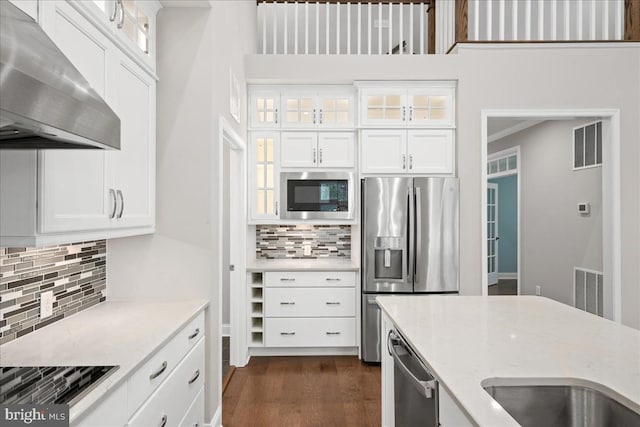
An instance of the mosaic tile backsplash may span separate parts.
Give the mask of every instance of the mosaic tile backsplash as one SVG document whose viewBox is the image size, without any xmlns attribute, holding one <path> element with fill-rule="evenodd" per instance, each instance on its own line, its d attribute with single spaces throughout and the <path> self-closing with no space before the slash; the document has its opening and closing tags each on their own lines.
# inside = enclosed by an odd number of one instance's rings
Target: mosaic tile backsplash
<svg viewBox="0 0 640 427">
<path fill-rule="evenodd" d="M 100 240 L 39 248 L 0 248 L 0 345 L 6 343 L 94 305 L 106 300 L 106 240 Z M 49 290 L 54 292 L 53 315 L 44 319 L 40 318 L 40 294 Z"/>
<path fill-rule="evenodd" d="M 349 259 L 351 255 L 351 225 L 256 225 L 256 259 L 291 259 L 344 258 Z M 311 255 L 304 256 L 304 245 L 311 245 Z"/>
</svg>

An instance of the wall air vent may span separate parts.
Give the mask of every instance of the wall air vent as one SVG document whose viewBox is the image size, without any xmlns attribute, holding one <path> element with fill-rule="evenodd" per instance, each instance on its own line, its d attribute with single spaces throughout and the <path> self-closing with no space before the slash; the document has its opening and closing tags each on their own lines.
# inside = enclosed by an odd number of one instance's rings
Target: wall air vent
<svg viewBox="0 0 640 427">
<path fill-rule="evenodd" d="M 573 296 L 573 305 L 577 308 L 599 316 L 603 318 L 603 273 L 578 267 L 574 267 Z"/>
</svg>

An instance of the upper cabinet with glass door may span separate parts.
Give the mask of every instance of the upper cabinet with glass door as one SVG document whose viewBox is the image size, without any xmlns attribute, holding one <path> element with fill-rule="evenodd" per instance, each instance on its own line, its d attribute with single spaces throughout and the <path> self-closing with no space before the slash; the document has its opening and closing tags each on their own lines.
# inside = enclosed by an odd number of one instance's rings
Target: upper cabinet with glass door
<svg viewBox="0 0 640 427">
<path fill-rule="evenodd" d="M 353 88 L 349 87 L 341 87 L 298 89 L 286 88 L 282 90 L 281 99 L 283 112 L 282 127 L 289 129 L 302 129 L 306 128 L 321 129 L 338 129 L 353 128 L 355 123 L 354 93 Z"/>
<path fill-rule="evenodd" d="M 160 2 L 153 0 L 93 0 L 102 18 L 112 30 L 121 48 L 148 70 L 155 74 L 155 53 L 156 15 L 161 6 Z M 79 2 L 85 5 L 89 2 Z"/>
<path fill-rule="evenodd" d="M 384 86 L 378 83 L 370 86 L 360 84 L 360 126 L 373 128 L 378 127 L 429 127 L 442 128 L 455 127 L 455 82 L 426 82 L 418 86 L 412 86 L 398 85 L 385 83 Z"/>
<path fill-rule="evenodd" d="M 250 108 L 249 114 L 250 118 L 250 126 L 254 129 L 268 129 L 280 127 L 280 116 L 279 112 L 280 106 L 280 94 L 278 90 L 265 89 L 265 90 L 250 88 L 250 100 L 249 104 Z"/>
</svg>

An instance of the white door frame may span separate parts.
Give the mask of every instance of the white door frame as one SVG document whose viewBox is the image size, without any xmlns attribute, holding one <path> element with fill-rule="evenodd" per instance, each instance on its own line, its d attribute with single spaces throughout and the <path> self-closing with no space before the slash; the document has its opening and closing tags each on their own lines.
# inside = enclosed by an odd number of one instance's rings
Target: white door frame
<svg viewBox="0 0 640 427">
<path fill-rule="evenodd" d="M 245 180 L 246 154 L 246 143 L 235 131 L 224 117 L 220 115 L 219 124 L 217 179 L 218 183 L 218 234 L 219 238 L 218 245 L 219 260 L 222 260 L 223 247 L 223 185 L 228 184 L 232 189 L 229 196 L 230 208 L 229 220 L 230 224 L 230 262 L 235 266 L 235 270 L 230 274 L 230 330 L 231 334 L 230 347 L 230 365 L 244 366 L 247 360 L 246 331 L 244 319 L 246 315 L 246 286 L 244 285 L 246 264 L 246 184 Z M 225 268 L 230 268 L 220 262 L 217 280 L 220 285 L 218 294 L 219 350 L 219 360 L 222 361 L 222 304 L 224 303 L 222 294 L 223 272 Z M 224 149 L 226 144 L 230 149 L 230 159 L 229 170 L 234 172 L 229 174 L 229 182 L 223 177 L 224 169 Z M 222 403 L 221 384 L 219 384 L 218 406 Z M 222 379 L 222 363 L 214 368 L 219 370 L 218 378 Z"/>
<path fill-rule="evenodd" d="M 511 118 L 554 119 L 562 118 L 571 119 L 583 117 L 587 118 L 600 117 L 603 121 L 603 140 L 608 141 L 603 146 L 603 180 L 603 269 L 605 288 L 605 299 L 612 303 L 605 306 L 604 316 L 617 322 L 621 323 L 621 205 L 620 150 L 620 109 L 534 109 L 530 110 L 518 109 L 482 109 L 481 113 L 480 158 L 481 180 L 481 201 L 481 236 L 482 242 L 486 242 L 487 238 L 486 223 L 487 219 L 486 207 L 487 189 L 487 146 L 488 142 L 487 127 L 488 118 Z M 488 295 L 488 281 L 485 273 L 488 269 L 486 244 L 481 244 L 482 295 Z M 522 267 L 518 264 L 518 274 Z"/>
</svg>

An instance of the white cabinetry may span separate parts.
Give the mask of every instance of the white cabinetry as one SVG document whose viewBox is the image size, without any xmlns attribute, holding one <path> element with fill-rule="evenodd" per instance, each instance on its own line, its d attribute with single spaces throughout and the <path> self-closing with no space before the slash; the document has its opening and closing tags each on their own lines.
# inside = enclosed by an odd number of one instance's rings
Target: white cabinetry
<svg viewBox="0 0 640 427">
<path fill-rule="evenodd" d="M 387 129 L 385 130 L 363 130 L 361 134 L 361 173 L 366 174 L 440 174 L 445 175 L 454 173 L 454 129 L 427 129 L 415 130 Z"/>
<path fill-rule="evenodd" d="M 396 86 L 388 84 L 360 85 L 360 127 L 434 127 L 443 128 L 455 126 L 455 82 L 428 82 L 423 85 L 413 86 L 400 85 Z"/>
<path fill-rule="evenodd" d="M 22 167 L 11 170 L 3 167 L 0 172 L 3 182 L 21 183 L 22 188 L 20 194 L 3 191 L 0 196 L 3 216 L 0 242 L 3 246 L 16 245 L 36 246 L 77 240 L 126 236 L 153 232 L 155 218 L 155 80 L 112 43 L 103 29 L 98 27 L 80 12 L 85 7 L 66 1 L 40 1 L 40 25 L 88 81 L 96 92 L 101 95 L 121 119 L 121 147 L 120 151 L 86 150 L 35 150 L 26 155 L 13 151 L 2 152 L 3 163 L 19 162 Z M 17 215 L 12 209 L 32 210 L 36 215 Z"/>
<path fill-rule="evenodd" d="M 283 89 L 281 96 L 283 113 L 282 128 L 352 128 L 354 124 L 354 95 L 351 87 L 337 88 L 323 88 L 312 87 L 304 89 Z"/>
<path fill-rule="evenodd" d="M 353 132 L 282 132 L 281 151 L 281 168 L 288 168 L 351 168 L 355 167 L 354 160 L 355 144 Z"/>
<path fill-rule="evenodd" d="M 279 109 L 280 107 L 280 94 L 278 90 L 274 89 L 252 89 L 250 95 L 249 109 L 250 121 L 250 127 L 258 129 L 280 128 L 280 123 Z"/>
<path fill-rule="evenodd" d="M 354 272 L 327 272 L 264 272 L 264 321 L 265 347 L 288 347 L 292 348 L 309 347 L 356 347 L 356 277 Z"/>
<path fill-rule="evenodd" d="M 279 156 L 280 150 L 279 133 L 271 131 L 255 131 L 250 134 L 249 175 L 249 190 L 251 217 L 253 221 L 275 220 L 279 219 L 278 203 L 279 199 Z"/>
</svg>

